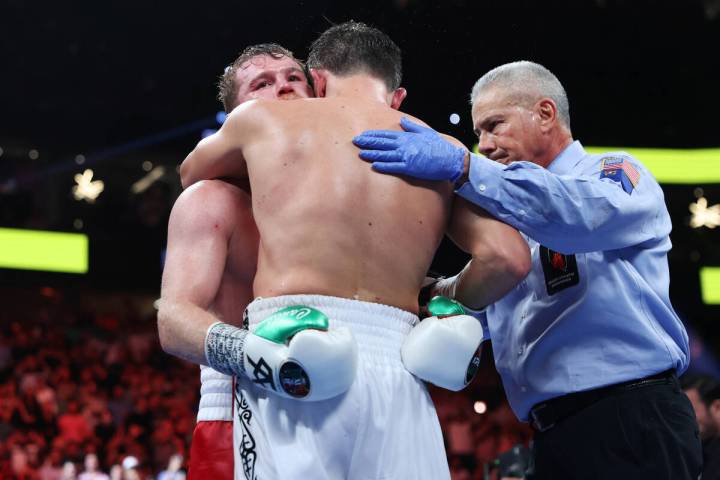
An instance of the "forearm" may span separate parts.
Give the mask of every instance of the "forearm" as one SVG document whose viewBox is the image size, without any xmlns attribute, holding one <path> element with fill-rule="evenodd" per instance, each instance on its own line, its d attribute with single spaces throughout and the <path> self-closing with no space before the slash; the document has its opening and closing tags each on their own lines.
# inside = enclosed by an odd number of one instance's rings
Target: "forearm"
<svg viewBox="0 0 720 480">
<path fill-rule="evenodd" d="M 491 259 L 474 257 L 459 274 L 444 281 L 453 286 L 446 292 L 452 291 L 454 299 L 474 310 L 479 310 L 499 300 L 520 282 L 526 276 L 528 271 L 525 267 L 515 263 L 496 258 Z"/>
<path fill-rule="evenodd" d="M 248 178 L 247 167 L 240 146 L 233 141 L 232 133 L 221 130 L 201 141 L 182 163 L 180 167 L 181 184 L 185 189 L 198 181 L 216 179 L 225 177 L 230 178 L 244 179 Z"/>
<path fill-rule="evenodd" d="M 191 362 L 204 365 L 208 365 L 205 353 L 205 338 L 208 328 L 219 319 L 209 312 L 189 302 L 161 299 L 159 303 L 158 318 L 158 330 L 161 346 L 165 352 Z"/>
</svg>

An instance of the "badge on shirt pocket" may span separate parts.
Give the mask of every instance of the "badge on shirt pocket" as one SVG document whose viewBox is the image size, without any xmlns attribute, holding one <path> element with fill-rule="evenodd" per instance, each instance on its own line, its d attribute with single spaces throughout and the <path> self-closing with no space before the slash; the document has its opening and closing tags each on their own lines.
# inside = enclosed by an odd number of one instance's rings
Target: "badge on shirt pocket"
<svg viewBox="0 0 720 480">
<path fill-rule="evenodd" d="M 555 251 L 541 245 L 539 251 L 540 259 L 542 264 L 548 295 L 552 295 L 560 291 L 575 285 L 579 284 L 579 275 L 577 263 L 575 255 L 566 255 Z"/>
</svg>

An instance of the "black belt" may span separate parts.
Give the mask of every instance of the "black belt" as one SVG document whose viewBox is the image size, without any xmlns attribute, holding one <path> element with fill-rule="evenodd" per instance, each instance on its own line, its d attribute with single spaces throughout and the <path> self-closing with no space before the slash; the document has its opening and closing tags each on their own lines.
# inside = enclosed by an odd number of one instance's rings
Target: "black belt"
<svg viewBox="0 0 720 480">
<path fill-rule="evenodd" d="M 573 393 L 545 401 L 535 405 L 530 411 L 531 424 L 536 431 L 543 432 L 553 427 L 560 421 L 586 408 L 604 398 L 621 392 L 648 386 L 664 384 L 677 383 L 675 370 L 671 369 L 652 376 L 591 390 Z"/>
</svg>

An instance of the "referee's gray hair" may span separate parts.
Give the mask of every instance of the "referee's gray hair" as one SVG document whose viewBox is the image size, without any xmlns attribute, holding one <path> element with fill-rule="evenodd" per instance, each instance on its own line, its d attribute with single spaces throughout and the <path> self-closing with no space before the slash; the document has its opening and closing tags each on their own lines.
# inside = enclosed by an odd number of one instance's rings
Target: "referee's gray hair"
<svg viewBox="0 0 720 480">
<path fill-rule="evenodd" d="M 570 124 L 569 102 L 564 88 L 556 76 L 545 67 L 536 63 L 524 60 L 505 64 L 497 67 L 483 75 L 473 86 L 470 97 L 470 103 L 473 104 L 480 92 L 486 89 L 498 87 L 520 96 L 519 100 L 533 103 L 543 97 L 551 98 L 557 106 L 559 119 L 569 130 Z"/>
</svg>

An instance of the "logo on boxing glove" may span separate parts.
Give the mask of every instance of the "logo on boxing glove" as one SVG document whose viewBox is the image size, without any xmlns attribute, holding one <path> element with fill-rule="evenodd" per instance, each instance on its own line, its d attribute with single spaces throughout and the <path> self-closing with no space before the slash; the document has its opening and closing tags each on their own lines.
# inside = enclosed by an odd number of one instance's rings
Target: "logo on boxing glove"
<svg viewBox="0 0 720 480">
<path fill-rule="evenodd" d="M 279 371 L 279 375 L 281 386 L 286 393 L 296 398 L 305 398 L 310 392 L 310 380 L 304 369 L 297 363 L 292 361 L 291 361 L 283 363 Z"/>
</svg>

